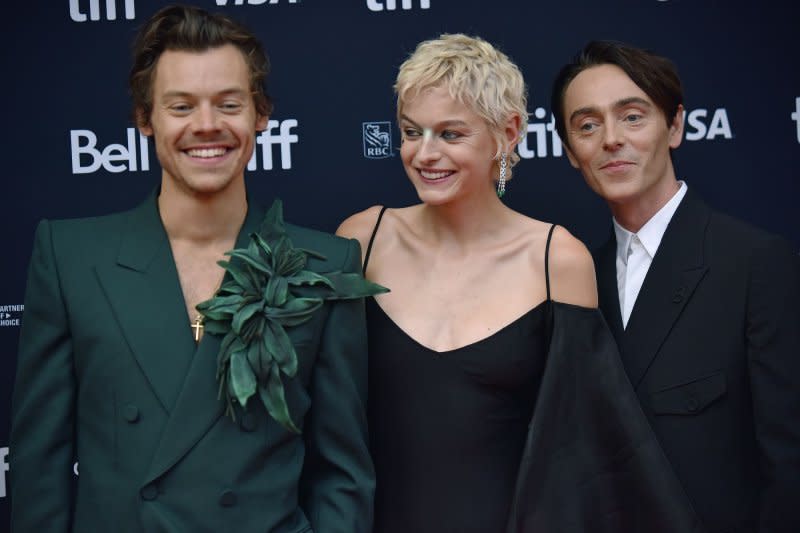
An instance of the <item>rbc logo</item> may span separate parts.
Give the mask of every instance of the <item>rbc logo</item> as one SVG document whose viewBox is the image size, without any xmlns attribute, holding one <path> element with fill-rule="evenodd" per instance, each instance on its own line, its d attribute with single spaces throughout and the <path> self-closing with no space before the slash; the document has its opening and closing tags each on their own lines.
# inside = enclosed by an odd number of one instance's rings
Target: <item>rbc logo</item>
<svg viewBox="0 0 800 533">
<path fill-rule="evenodd" d="M 292 128 L 297 127 L 298 123 L 297 119 L 288 119 L 281 121 L 273 120 L 269 120 L 267 129 L 256 136 L 256 144 L 261 146 L 262 170 L 273 170 L 272 146 L 276 144 L 280 146 L 281 169 L 287 170 L 292 168 L 291 149 L 291 144 L 297 143 L 299 139 L 298 135 L 291 133 Z M 247 170 L 252 171 L 257 170 L 257 159 L 258 149 L 255 149 L 247 166 Z M 277 127 L 279 134 L 272 133 Z"/>
<path fill-rule="evenodd" d="M 69 7 L 71 19 L 76 22 L 85 22 L 87 19 L 87 15 L 81 11 L 80 4 L 80 0 L 69 0 Z M 89 8 L 89 20 L 94 21 L 100 20 L 100 0 L 88 0 Z M 117 16 L 117 0 L 105 0 L 106 16 L 106 20 L 116 20 Z M 134 0 L 124 0 L 124 8 L 125 18 L 130 20 L 135 18 L 135 13 Z"/>
<path fill-rule="evenodd" d="M 393 156 L 392 149 L 391 122 L 364 122 L 362 126 L 363 143 L 364 157 L 371 159 L 381 159 Z"/>
<path fill-rule="evenodd" d="M 96 172 L 102 166 L 107 172 L 116 173 L 126 171 L 149 170 L 149 157 L 147 137 L 138 133 L 139 141 L 139 157 L 137 165 L 137 145 L 136 140 L 137 132 L 135 128 L 127 128 L 127 146 L 119 144 L 110 144 L 101 151 L 97 149 L 97 137 L 95 133 L 89 130 L 70 130 L 72 174 L 86 174 Z M 88 164 L 82 166 L 82 155 L 89 158 Z M 128 166 L 116 163 L 126 162 Z"/>
<path fill-rule="evenodd" d="M 795 111 L 791 115 L 792 120 L 796 121 L 797 129 L 797 140 L 800 144 L 800 97 L 797 97 L 795 101 Z"/>
<path fill-rule="evenodd" d="M 383 2 L 380 0 L 367 0 L 367 7 L 372 11 L 382 11 L 385 9 L 388 11 L 396 10 L 397 6 L 397 0 L 384 0 Z M 413 9 L 413 0 L 401 0 L 401 8 L 404 10 L 408 10 Z M 430 9 L 430 0 L 418 0 L 420 9 Z"/>
</svg>

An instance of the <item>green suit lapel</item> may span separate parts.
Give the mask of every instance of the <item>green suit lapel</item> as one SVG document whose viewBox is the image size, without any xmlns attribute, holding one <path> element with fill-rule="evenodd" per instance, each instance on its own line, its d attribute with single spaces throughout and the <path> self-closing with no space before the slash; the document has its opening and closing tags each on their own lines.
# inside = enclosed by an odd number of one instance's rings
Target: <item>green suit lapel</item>
<svg viewBox="0 0 800 533">
<path fill-rule="evenodd" d="M 103 288 L 124 338 L 156 396 L 166 411 L 170 412 L 175 404 L 191 361 L 195 348 L 178 276 L 166 233 L 158 213 L 155 194 L 131 212 L 126 228 L 120 236 L 120 247 L 116 263 L 98 266 L 96 272 L 100 284 Z"/>
<path fill-rule="evenodd" d="M 188 369 L 184 372 L 185 380 L 160 439 L 145 480 L 144 484 L 151 482 L 162 474 L 183 457 L 192 447 L 209 429 L 223 412 L 224 404 L 218 397 L 218 384 L 216 380 L 217 357 L 222 337 L 206 333 L 200 343 Z M 248 245 L 249 235 L 258 230 L 264 215 L 264 210 L 250 205 L 245 221 L 237 239 L 236 248 L 242 248 Z M 186 322 L 187 335 L 192 345 L 191 332 Z M 186 313 L 182 311 L 185 318 Z"/>
</svg>

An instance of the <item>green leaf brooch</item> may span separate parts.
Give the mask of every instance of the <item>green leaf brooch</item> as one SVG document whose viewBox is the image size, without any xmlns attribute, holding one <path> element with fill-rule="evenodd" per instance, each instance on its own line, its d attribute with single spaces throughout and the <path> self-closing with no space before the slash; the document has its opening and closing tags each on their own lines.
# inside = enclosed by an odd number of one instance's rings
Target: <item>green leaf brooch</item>
<svg viewBox="0 0 800 533">
<path fill-rule="evenodd" d="M 259 233 L 251 233 L 249 246 L 227 252 L 231 260 L 218 262 L 229 274 L 213 298 L 199 304 L 196 309 L 204 316 L 203 325 L 206 333 L 224 335 L 218 356 L 217 375 L 220 397 L 226 399 L 226 413 L 234 418 L 234 401 L 245 407 L 249 399 L 257 393 L 270 416 L 289 431 L 301 433 L 289 414 L 284 392 L 283 378 L 294 378 L 298 367 L 296 351 L 286 331 L 311 319 L 313 313 L 326 301 L 360 298 L 389 291 L 363 278 L 359 273 L 334 272 L 323 275 L 304 269 L 309 256 L 325 259 L 322 255 L 309 250 L 294 248 L 286 232 L 280 200 L 276 200 L 267 212 Z M 294 293 L 298 287 L 304 287 L 302 297 Z"/>
</svg>

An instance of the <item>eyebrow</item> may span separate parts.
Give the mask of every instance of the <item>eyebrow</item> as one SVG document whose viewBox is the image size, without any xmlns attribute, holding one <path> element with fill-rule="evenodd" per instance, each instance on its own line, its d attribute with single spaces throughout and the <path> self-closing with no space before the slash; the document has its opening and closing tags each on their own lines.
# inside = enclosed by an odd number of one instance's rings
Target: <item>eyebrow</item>
<svg viewBox="0 0 800 533">
<path fill-rule="evenodd" d="M 643 98 L 634 96 L 621 99 L 613 103 L 612 108 L 616 110 L 632 105 L 637 104 L 648 108 L 652 108 L 652 103 Z M 570 122 L 579 117 L 591 114 L 599 113 L 599 108 L 594 106 L 586 106 L 573 111 L 570 116 Z"/>
<path fill-rule="evenodd" d="M 445 127 L 454 127 L 452 126 L 461 127 L 465 127 L 469 125 L 462 120 L 456 119 L 446 120 L 434 125 L 438 128 Z M 419 124 L 407 116 L 403 114 L 400 117 L 401 121 L 403 120 L 409 122 L 414 126 L 419 127 Z"/>
<path fill-rule="evenodd" d="M 247 91 L 238 87 L 232 87 L 230 88 L 224 89 L 215 93 L 215 96 L 226 96 L 230 95 L 241 96 L 247 95 L 249 91 Z M 191 97 L 195 94 L 186 91 L 172 90 L 173 91 L 168 91 L 163 94 L 163 97 L 168 98 L 172 98 Z"/>
</svg>

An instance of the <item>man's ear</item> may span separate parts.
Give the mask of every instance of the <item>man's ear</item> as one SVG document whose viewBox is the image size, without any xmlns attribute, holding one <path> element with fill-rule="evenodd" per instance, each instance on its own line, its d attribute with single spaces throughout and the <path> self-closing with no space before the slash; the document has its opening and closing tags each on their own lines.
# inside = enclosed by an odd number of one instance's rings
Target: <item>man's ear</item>
<svg viewBox="0 0 800 533">
<path fill-rule="evenodd" d="M 678 106 L 678 107 L 672 122 L 669 127 L 669 147 L 673 149 L 677 148 L 681 143 L 683 138 L 685 110 L 682 104 Z"/>
<path fill-rule="evenodd" d="M 149 120 L 142 109 L 138 109 L 135 111 L 136 125 L 139 131 L 143 135 L 149 137 L 153 135 L 153 131 L 152 126 Z"/>
</svg>

